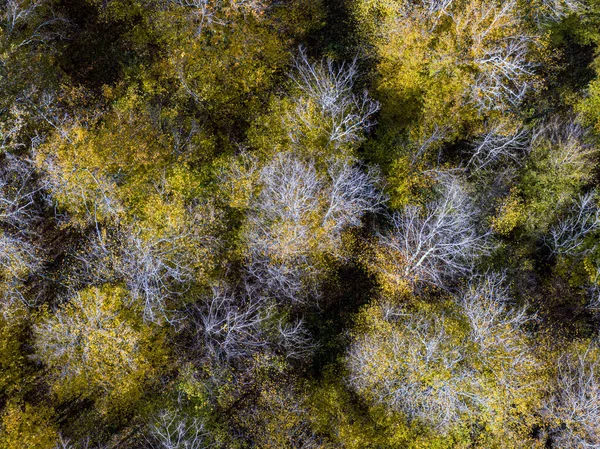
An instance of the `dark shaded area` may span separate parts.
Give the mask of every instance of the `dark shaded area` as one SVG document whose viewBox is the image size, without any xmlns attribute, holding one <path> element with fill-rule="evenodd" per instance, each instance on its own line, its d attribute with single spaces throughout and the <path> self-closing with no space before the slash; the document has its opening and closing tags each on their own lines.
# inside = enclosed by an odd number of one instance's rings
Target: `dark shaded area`
<svg viewBox="0 0 600 449">
<path fill-rule="evenodd" d="M 39 272 L 33 273 L 26 284 L 28 299 L 32 305 L 47 304 L 55 304 L 75 286 L 68 274 L 68 268 L 74 264 L 73 255 L 78 248 L 82 248 L 86 241 L 84 237 L 85 233 L 69 228 L 68 230 L 62 229 L 57 221 L 49 219 L 45 221 L 39 235 L 44 237 L 40 247 L 45 249 L 43 256 L 43 263 Z"/>
<path fill-rule="evenodd" d="M 576 23 L 574 17 L 557 25 L 551 31 L 551 64 L 541 64 L 537 72 L 545 81 L 546 89 L 541 90 L 538 97 L 530 100 L 536 111 L 533 118 L 544 118 L 551 114 L 570 113 L 573 106 L 564 99 L 569 92 L 579 92 L 585 89 L 595 76 L 595 72 L 592 65 L 596 54 L 596 45 L 585 43 L 575 34 L 581 25 Z"/>
<path fill-rule="evenodd" d="M 353 15 L 351 8 L 353 3 L 349 0 L 326 0 L 322 3 L 325 14 L 325 25 L 321 27 L 314 29 L 312 33 L 307 36 L 305 44 L 308 52 L 311 57 L 318 58 L 324 56 L 329 56 L 342 61 L 347 60 L 351 60 L 360 55 L 362 47 L 366 44 L 360 40 L 359 23 Z"/>
<path fill-rule="evenodd" d="M 347 332 L 348 325 L 361 307 L 367 304 L 372 296 L 376 281 L 359 265 L 353 264 L 339 267 L 336 273 L 325 287 L 323 296 L 327 301 L 317 313 L 313 313 L 307 320 L 307 326 L 316 341 L 317 348 L 310 371 L 313 376 L 319 377 L 326 366 L 335 362 L 345 352 L 349 340 Z"/>
<path fill-rule="evenodd" d="M 551 42 L 559 52 L 558 64 L 561 69 L 556 74 L 556 78 L 551 81 L 562 86 L 578 90 L 585 88 L 594 77 L 595 73 L 592 66 L 596 53 L 596 45 L 584 41 L 576 33 L 581 29 L 580 18 L 576 16 L 572 16 L 561 22 L 551 30 Z"/>
<path fill-rule="evenodd" d="M 70 27 L 68 37 L 58 62 L 61 68 L 72 78 L 75 83 L 81 84 L 89 88 L 98 88 L 104 85 L 112 85 L 122 78 L 123 70 L 126 66 L 136 64 L 143 60 L 148 58 L 158 51 L 151 41 L 145 42 L 146 50 L 142 54 L 127 35 L 135 28 L 142 28 L 144 24 L 141 16 L 137 14 L 128 19 L 114 20 L 102 16 L 102 10 L 83 0 L 62 0 L 59 5 L 61 12 L 66 19 Z"/>
</svg>

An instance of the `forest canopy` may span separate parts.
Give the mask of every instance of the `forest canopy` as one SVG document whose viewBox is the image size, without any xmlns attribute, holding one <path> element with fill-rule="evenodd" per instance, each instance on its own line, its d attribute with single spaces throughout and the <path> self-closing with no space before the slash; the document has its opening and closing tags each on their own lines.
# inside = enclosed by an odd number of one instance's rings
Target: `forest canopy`
<svg viewBox="0 0 600 449">
<path fill-rule="evenodd" d="M 600 0 L 0 0 L 0 449 L 285 449 L 600 448 Z"/>
</svg>

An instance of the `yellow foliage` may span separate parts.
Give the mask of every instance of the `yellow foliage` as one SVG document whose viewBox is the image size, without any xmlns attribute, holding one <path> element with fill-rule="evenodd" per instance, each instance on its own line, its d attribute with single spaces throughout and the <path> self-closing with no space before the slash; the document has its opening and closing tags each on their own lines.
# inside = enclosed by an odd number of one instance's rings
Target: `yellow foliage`
<svg viewBox="0 0 600 449">
<path fill-rule="evenodd" d="M 523 204 L 516 189 L 512 189 L 508 197 L 506 197 L 498 209 L 496 216 L 492 218 L 491 228 L 500 235 L 508 235 L 510 232 L 523 223 L 526 212 Z"/>
<path fill-rule="evenodd" d="M 26 314 L 22 307 L 12 307 L 0 314 L 0 391 L 11 392 L 21 390 L 25 373 L 24 372 L 26 361 L 22 348 L 22 340 L 24 337 Z"/>
<path fill-rule="evenodd" d="M 81 394 L 104 397 L 104 406 L 114 406 L 114 402 L 127 404 L 141 396 L 145 384 L 162 364 L 165 356 L 160 339 L 155 339 L 151 328 L 139 322 L 125 307 L 126 291 L 119 287 L 105 286 L 101 288 L 90 288 L 80 292 L 52 316 L 48 316 L 34 328 L 35 342 L 38 355 L 50 368 L 54 375 L 53 391 L 61 398 L 71 398 Z"/>
<path fill-rule="evenodd" d="M 500 96 L 492 100 L 493 95 L 483 80 L 498 76 L 497 67 L 488 63 L 490 54 L 496 51 L 502 52 L 507 42 L 517 43 L 522 37 L 529 47 L 533 43 L 539 47 L 544 46 L 540 36 L 531 36 L 514 3 L 480 0 L 466 0 L 451 2 L 447 7 L 436 9 L 427 2 L 421 4 L 402 0 L 361 0 L 356 3 L 355 13 L 374 49 L 379 60 L 377 92 L 382 102 L 382 121 L 388 130 L 408 132 L 409 138 L 419 146 L 427 143 L 431 151 L 443 142 L 450 142 L 460 137 L 475 135 L 483 131 L 486 121 L 501 119 L 511 109 L 510 101 Z M 504 81 L 510 90 L 527 83 L 534 88 L 538 82 L 527 67 L 528 61 L 518 61 L 526 65 L 523 71 Z"/>
<path fill-rule="evenodd" d="M 46 171 L 50 179 L 54 196 L 59 205 L 74 216 L 75 221 L 83 225 L 92 220 L 104 221 L 113 220 L 123 217 L 125 205 L 134 206 L 141 190 L 145 189 L 150 176 L 160 173 L 170 155 L 164 150 L 161 136 L 151 125 L 149 118 L 132 110 L 119 112 L 117 108 L 115 113 L 109 115 L 93 130 L 76 124 L 64 137 L 58 133 L 44 145 L 38 155 L 38 163 L 42 169 Z"/>
<path fill-rule="evenodd" d="M 383 296 L 387 298 L 396 298 L 401 301 L 411 297 L 416 280 L 414 276 L 407 275 L 405 271 L 406 265 L 406 261 L 404 257 L 401 253 L 390 246 L 381 244 L 375 240 L 366 250 L 364 255 L 360 258 L 366 269 L 374 275 L 376 279 Z"/>
<path fill-rule="evenodd" d="M 382 299 L 380 303 L 373 303 L 365 307 L 357 317 L 353 337 L 354 342 L 348 356 L 351 383 L 372 407 L 384 407 L 388 415 L 396 412 L 396 420 L 403 419 L 401 414 L 408 411 L 397 403 L 407 403 L 418 417 L 421 407 L 429 412 L 426 417 L 412 418 L 446 438 L 445 443 L 430 436 L 413 447 L 468 447 L 468 441 L 476 447 L 498 448 L 510 441 L 512 447 L 532 447 L 528 434 L 537 419 L 531 414 L 539 407 L 541 378 L 536 361 L 525 348 L 528 342 L 522 331 L 514 329 L 509 322 L 501 323 L 492 329 L 493 335 L 481 341 L 472 338 L 472 330 L 466 317 L 452 301 L 435 304 L 414 301 L 409 307 L 394 305 L 392 301 Z M 455 392 L 463 405 L 458 406 L 447 392 Z M 516 369 L 511 365 L 516 356 L 520 358 L 520 365 Z M 479 428 L 478 432 L 469 431 L 470 426 Z M 440 428 L 443 419 L 449 420 Z"/>
<path fill-rule="evenodd" d="M 0 434 L 0 448 L 5 449 L 53 449 L 58 441 L 58 433 L 55 427 L 51 421 L 54 415 L 53 410 L 42 406 L 35 407 L 29 404 L 22 405 L 11 401 L 6 407 L 2 416 L 2 430 Z"/>
<path fill-rule="evenodd" d="M 387 177 L 387 190 L 390 194 L 390 207 L 393 209 L 401 209 L 406 206 L 419 200 L 423 191 L 430 189 L 432 185 L 432 181 L 431 177 L 424 175 L 422 166 L 415 164 L 411 161 L 409 156 L 400 156 L 391 163 Z"/>
</svg>

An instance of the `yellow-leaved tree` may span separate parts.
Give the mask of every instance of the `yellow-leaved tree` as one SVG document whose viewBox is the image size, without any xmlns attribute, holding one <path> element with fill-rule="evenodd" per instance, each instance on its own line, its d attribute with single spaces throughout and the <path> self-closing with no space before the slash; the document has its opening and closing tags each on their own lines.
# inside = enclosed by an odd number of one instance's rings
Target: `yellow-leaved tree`
<svg viewBox="0 0 600 449">
<path fill-rule="evenodd" d="M 414 204 L 427 185 L 422 172 L 447 160 L 454 163 L 457 156 L 465 159 L 464 164 L 473 167 L 487 166 L 494 161 L 513 159 L 524 152 L 523 111 L 520 107 L 529 95 L 540 91 L 542 84 L 535 70 L 544 58 L 545 35 L 527 21 L 522 2 L 490 0 L 358 0 L 354 14 L 362 27 L 367 44 L 365 48 L 376 64 L 374 95 L 381 103 L 379 139 L 371 144 L 372 157 L 384 164 L 388 175 L 391 207 Z"/>
<path fill-rule="evenodd" d="M 366 0 L 357 2 L 357 11 L 373 44 L 378 60 L 379 79 L 377 88 L 383 102 L 383 118 L 387 124 L 392 121 L 406 125 L 412 139 L 422 145 L 448 141 L 476 132 L 490 119 L 499 120 L 500 116 L 520 104 L 529 90 L 536 88 L 537 82 L 534 75 L 535 59 L 531 51 L 543 45 L 542 39 L 531 31 L 524 21 L 517 1 L 475 0 L 441 1 Z"/>
<path fill-rule="evenodd" d="M 81 395 L 101 400 L 97 403 L 103 408 L 129 404 L 141 396 L 144 387 L 164 362 L 165 352 L 160 339 L 149 326 L 142 324 L 134 312 L 126 308 L 127 292 L 122 287 L 106 285 L 100 288 L 89 288 L 75 294 L 53 314 L 48 313 L 34 328 L 35 344 L 38 357 L 50 368 L 53 390 L 59 398 L 66 399 Z"/>
<path fill-rule="evenodd" d="M 22 404 L 15 402 L 9 402 L 3 411 L 0 432 L 0 448 L 5 449 L 23 448 L 24 449 L 55 449 L 59 439 L 59 435 L 56 426 L 53 422 L 54 415 L 54 411 L 50 408 L 43 406 L 34 406 L 28 403 Z"/>
<path fill-rule="evenodd" d="M 354 339 L 347 356 L 348 382 L 369 403 L 383 406 L 391 413 L 396 413 L 408 422 L 424 426 L 434 432 L 484 447 L 502 447 L 510 441 L 511 447 L 532 447 L 531 430 L 536 424 L 534 413 L 539 405 L 541 378 L 538 361 L 532 350 L 526 328 L 529 318 L 525 312 L 510 305 L 502 275 L 489 275 L 484 278 L 470 282 L 454 300 L 432 304 L 418 299 L 409 307 L 396 304 L 393 300 L 383 299 L 366 307 L 359 317 Z"/>
</svg>

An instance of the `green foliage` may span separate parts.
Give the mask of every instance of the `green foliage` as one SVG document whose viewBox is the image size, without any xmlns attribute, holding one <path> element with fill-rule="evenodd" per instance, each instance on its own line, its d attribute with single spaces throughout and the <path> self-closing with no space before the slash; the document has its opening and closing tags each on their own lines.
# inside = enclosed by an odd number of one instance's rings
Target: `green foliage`
<svg viewBox="0 0 600 449">
<path fill-rule="evenodd" d="M 557 213 L 568 204 L 591 178 L 594 166 L 594 156 L 597 150 L 594 145 L 585 140 L 590 138 L 582 134 L 582 129 L 576 123 L 561 126 L 559 122 L 551 122 L 548 126 L 542 127 L 532 144 L 532 149 L 530 157 L 523 171 L 522 178 L 519 185 L 524 211 L 523 224 L 529 232 L 545 232 Z"/>
</svg>

